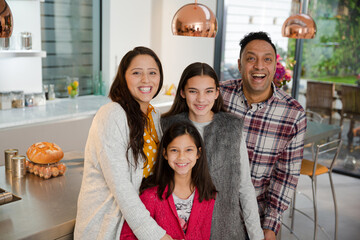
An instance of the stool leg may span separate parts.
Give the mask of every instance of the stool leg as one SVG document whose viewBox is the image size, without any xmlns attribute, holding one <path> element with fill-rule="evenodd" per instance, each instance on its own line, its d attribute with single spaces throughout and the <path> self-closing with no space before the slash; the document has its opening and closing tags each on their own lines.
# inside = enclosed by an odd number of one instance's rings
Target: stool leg
<svg viewBox="0 0 360 240">
<path fill-rule="evenodd" d="M 353 129 L 355 124 L 355 120 L 353 119 L 351 119 L 350 124 L 349 130 L 347 135 L 348 139 L 348 147 L 349 151 L 352 151 L 353 149 L 353 136 L 354 138 Z"/>
<path fill-rule="evenodd" d="M 329 172 L 330 185 L 331 187 L 333 198 L 334 205 L 335 217 L 335 234 L 334 239 L 337 240 L 338 226 L 338 218 L 337 205 L 335 191 L 333 183 L 332 176 L 331 172 Z"/>
<path fill-rule="evenodd" d="M 293 233 L 294 228 L 294 224 L 295 210 L 296 194 L 296 188 L 294 191 L 292 202 L 291 204 L 290 215 L 292 219 L 291 220 L 291 231 L 289 232 Z"/>
<path fill-rule="evenodd" d="M 313 199 L 314 215 L 314 240 L 316 240 L 317 230 L 318 221 L 317 210 L 317 202 L 316 193 L 317 189 L 316 176 L 312 176 L 312 187 Z"/>
</svg>

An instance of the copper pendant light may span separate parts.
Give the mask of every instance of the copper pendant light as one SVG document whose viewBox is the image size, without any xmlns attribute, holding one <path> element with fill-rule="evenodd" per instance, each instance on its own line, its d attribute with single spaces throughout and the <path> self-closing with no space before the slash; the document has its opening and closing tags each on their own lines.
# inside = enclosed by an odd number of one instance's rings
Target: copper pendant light
<svg viewBox="0 0 360 240">
<path fill-rule="evenodd" d="M 287 18 L 282 27 L 282 36 L 284 37 L 300 39 L 311 39 L 315 37 L 316 31 L 316 25 L 314 21 L 308 14 L 302 13 L 302 4 L 301 0 L 300 1 L 300 10 L 299 14 L 293 15 L 288 18 Z"/>
<path fill-rule="evenodd" d="M 172 31 L 173 35 L 189 36 L 196 37 L 204 37 L 215 38 L 217 31 L 217 20 L 214 13 L 206 6 L 202 4 L 198 4 L 196 0 L 194 4 L 189 4 L 185 5 L 178 10 L 174 16 L 172 22 Z"/>
<path fill-rule="evenodd" d="M 0 38 L 8 38 L 11 36 L 13 29 L 13 19 L 12 14 L 10 8 L 6 2 L 5 0 L 0 0 Z"/>
</svg>

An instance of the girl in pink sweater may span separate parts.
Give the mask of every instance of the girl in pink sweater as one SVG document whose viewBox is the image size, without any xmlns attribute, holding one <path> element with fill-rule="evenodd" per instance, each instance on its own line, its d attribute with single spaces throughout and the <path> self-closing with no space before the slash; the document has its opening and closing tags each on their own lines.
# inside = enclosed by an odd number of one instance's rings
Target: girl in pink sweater
<svg viewBox="0 0 360 240">
<path fill-rule="evenodd" d="M 165 133 L 160 143 L 157 160 L 154 167 L 154 174 L 143 180 L 140 189 L 140 197 L 150 214 L 163 229 L 174 239 L 187 239 L 196 240 L 209 239 L 211 226 L 212 214 L 215 200 L 216 190 L 209 173 L 203 140 L 197 130 L 191 123 L 185 122 L 178 122 L 170 127 Z M 125 221 L 119 240 L 128 239 L 137 239 L 129 226 Z"/>
</svg>

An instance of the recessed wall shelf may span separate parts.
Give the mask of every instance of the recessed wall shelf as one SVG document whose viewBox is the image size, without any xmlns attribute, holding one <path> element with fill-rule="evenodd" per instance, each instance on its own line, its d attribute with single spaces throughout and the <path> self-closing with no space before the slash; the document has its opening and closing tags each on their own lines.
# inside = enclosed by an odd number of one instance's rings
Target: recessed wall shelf
<svg viewBox="0 0 360 240">
<path fill-rule="evenodd" d="M 4 50 L 0 51 L 0 58 L 18 57 L 40 57 L 44 58 L 46 57 L 46 53 L 45 51 L 27 50 Z"/>
</svg>

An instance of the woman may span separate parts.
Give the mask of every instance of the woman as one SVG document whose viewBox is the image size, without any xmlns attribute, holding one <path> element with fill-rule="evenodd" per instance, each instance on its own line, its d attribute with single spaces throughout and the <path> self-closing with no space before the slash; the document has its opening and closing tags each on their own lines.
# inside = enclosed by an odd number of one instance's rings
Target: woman
<svg viewBox="0 0 360 240">
<path fill-rule="evenodd" d="M 205 143 L 206 153 L 208 159 L 210 172 L 213 181 L 218 192 L 215 203 L 211 227 L 211 239 L 246 239 L 246 235 L 242 220 L 242 214 L 244 219 L 247 232 L 251 239 L 262 239 L 264 238 L 260 223 L 256 198 L 254 188 L 251 181 L 248 156 L 245 141 L 242 137 L 242 120 L 231 114 L 225 112 L 221 95 L 219 93 L 219 82 L 215 72 L 208 64 L 196 62 L 190 65 L 185 69 L 181 77 L 173 105 L 168 113 L 164 114 L 161 122 L 164 131 L 175 122 L 180 121 L 191 121 L 199 131 L 203 137 Z"/>
<path fill-rule="evenodd" d="M 159 112 L 150 105 L 150 100 L 158 94 L 163 84 L 163 72 L 160 60 L 152 50 L 144 47 L 136 47 L 125 55 L 120 63 L 118 71 L 109 93 L 112 102 L 101 107 L 94 118 L 89 134 L 85 150 L 84 173 L 78 201 L 78 206 L 74 237 L 78 239 L 118 239 L 125 219 L 139 239 L 171 239 L 165 232 L 151 217 L 139 198 L 138 190 L 143 177 L 149 175 L 153 162 L 156 158 L 159 129 Z"/>
</svg>

